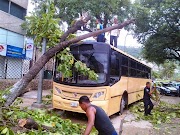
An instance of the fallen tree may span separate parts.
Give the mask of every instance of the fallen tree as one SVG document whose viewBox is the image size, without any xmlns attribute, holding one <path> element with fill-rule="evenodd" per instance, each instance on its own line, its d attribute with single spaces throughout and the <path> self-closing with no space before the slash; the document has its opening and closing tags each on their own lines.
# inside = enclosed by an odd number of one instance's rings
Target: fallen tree
<svg viewBox="0 0 180 135">
<path fill-rule="evenodd" d="M 65 33 L 61 36 L 61 40 L 60 43 L 55 46 L 51 48 L 39 58 L 39 59 L 31 68 L 27 74 L 23 76 L 23 78 L 13 85 L 11 89 L 10 90 L 8 95 L 6 95 L 6 99 L 5 106 L 7 106 L 11 105 L 16 98 L 22 93 L 26 87 L 33 79 L 39 72 L 48 61 L 57 53 L 63 50 L 63 49 L 71 44 L 76 43 L 80 41 L 89 37 L 96 36 L 102 33 L 104 33 L 110 31 L 114 29 L 120 29 L 134 22 L 136 20 L 134 19 L 128 20 L 120 24 L 115 25 L 107 28 L 86 34 L 72 39 L 66 41 L 66 39 L 68 36 L 68 35 L 73 33 L 77 31 L 79 27 L 84 25 L 89 19 L 90 21 L 90 17 L 89 16 L 85 18 L 78 21 Z"/>
</svg>

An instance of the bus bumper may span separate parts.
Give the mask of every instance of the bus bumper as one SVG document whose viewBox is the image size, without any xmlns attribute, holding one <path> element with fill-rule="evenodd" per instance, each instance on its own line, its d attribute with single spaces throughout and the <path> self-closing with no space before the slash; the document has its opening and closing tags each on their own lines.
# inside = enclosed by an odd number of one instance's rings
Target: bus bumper
<svg viewBox="0 0 180 135">
<path fill-rule="evenodd" d="M 60 96 L 54 95 L 53 96 L 53 108 L 64 110 L 69 111 L 81 113 L 85 113 L 80 107 L 78 101 L 69 100 L 61 98 Z M 104 100 L 102 101 L 92 101 L 91 104 L 101 107 L 107 114 L 108 111 L 108 106 L 109 102 L 108 100 Z"/>
</svg>

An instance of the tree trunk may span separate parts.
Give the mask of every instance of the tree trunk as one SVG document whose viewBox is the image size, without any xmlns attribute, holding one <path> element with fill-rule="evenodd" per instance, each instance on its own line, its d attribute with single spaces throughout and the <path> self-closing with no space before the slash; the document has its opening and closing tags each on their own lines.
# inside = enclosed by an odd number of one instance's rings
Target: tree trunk
<svg viewBox="0 0 180 135">
<path fill-rule="evenodd" d="M 27 74 L 23 76 L 23 78 L 13 85 L 11 89 L 10 90 L 10 94 L 7 95 L 6 100 L 5 106 L 7 106 L 11 105 L 18 96 L 23 92 L 26 87 L 30 82 L 31 80 L 35 78 L 35 77 L 47 62 L 57 53 L 61 51 L 66 47 L 67 47 L 71 44 L 76 43 L 80 41 L 89 37 L 96 36 L 100 34 L 100 33 L 104 33 L 110 31 L 114 29 L 120 29 L 134 22 L 134 19 L 123 22 L 123 23 L 115 25 L 111 27 L 106 28 L 102 30 L 100 30 L 83 35 L 72 39 L 67 41 L 64 41 L 60 43 L 56 46 L 51 48 L 39 58 L 39 60 L 32 66 Z"/>
<path fill-rule="evenodd" d="M 23 127 L 31 130 L 32 129 L 38 130 L 40 127 L 40 126 L 37 122 L 30 118 L 26 118 L 28 119 L 20 119 L 18 122 L 18 126 L 23 128 Z M 49 130 L 53 128 L 48 126 L 42 125 L 41 126 L 43 130 Z"/>
<path fill-rule="evenodd" d="M 104 19 L 104 23 L 103 28 L 106 28 L 108 23 L 108 16 L 109 15 L 105 14 Z"/>
</svg>

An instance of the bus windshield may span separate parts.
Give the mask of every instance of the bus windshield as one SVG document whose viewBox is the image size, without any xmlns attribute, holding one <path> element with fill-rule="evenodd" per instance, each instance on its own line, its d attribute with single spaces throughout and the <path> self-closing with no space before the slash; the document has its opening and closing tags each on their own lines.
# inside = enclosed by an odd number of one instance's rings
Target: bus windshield
<svg viewBox="0 0 180 135">
<path fill-rule="evenodd" d="M 108 54 L 104 52 L 98 52 L 90 51 L 86 52 L 82 51 L 83 52 L 72 52 L 72 53 L 76 60 L 79 60 L 87 65 L 88 68 L 95 71 L 95 72 L 98 76 L 98 80 L 92 80 L 88 79 L 88 77 L 84 75 L 77 72 L 75 68 L 72 69 L 72 77 L 62 79 L 62 74 L 57 72 L 56 71 L 55 79 L 56 83 L 57 81 L 62 83 L 78 85 L 90 85 L 103 84 L 105 83 L 107 79 L 108 67 Z"/>
</svg>

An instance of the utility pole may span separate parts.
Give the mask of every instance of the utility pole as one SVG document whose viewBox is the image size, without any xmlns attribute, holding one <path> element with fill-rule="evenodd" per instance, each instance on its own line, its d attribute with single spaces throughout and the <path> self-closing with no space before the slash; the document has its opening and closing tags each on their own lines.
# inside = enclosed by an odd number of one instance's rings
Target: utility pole
<svg viewBox="0 0 180 135">
<path fill-rule="evenodd" d="M 37 103 L 40 104 L 42 103 L 42 93 L 43 85 L 44 71 L 44 67 L 43 67 L 40 72 L 39 75 L 38 89 L 37 96 Z M 46 38 L 43 38 L 42 49 L 42 56 L 46 51 Z"/>
<path fill-rule="evenodd" d="M 37 102 L 33 103 L 32 106 L 33 107 L 39 108 L 43 108 L 44 106 L 42 103 L 42 97 L 43 85 L 44 71 L 44 66 L 39 73 L 39 80 L 38 85 L 37 98 Z M 46 45 L 47 41 L 45 37 L 43 38 L 42 47 L 42 56 L 46 51 Z M 46 7 L 46 14 L 48 13 L 48 8 Z M 46 5 L 47 7 L 48 5 L 48 0 L 46 4 Z"/>
</svg>

